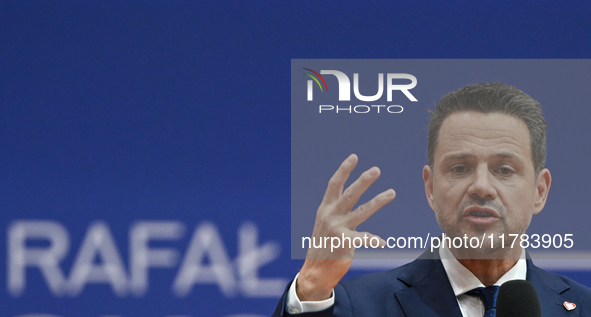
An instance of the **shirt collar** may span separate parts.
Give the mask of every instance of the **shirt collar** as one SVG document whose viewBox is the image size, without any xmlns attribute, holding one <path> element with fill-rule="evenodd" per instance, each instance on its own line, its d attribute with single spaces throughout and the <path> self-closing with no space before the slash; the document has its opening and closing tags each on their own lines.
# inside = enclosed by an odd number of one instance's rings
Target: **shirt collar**
<svg viewBox="0 0 591 317">
<path fill-rule="evenodd" d="M 458 296 L 478 287 L 485 287 L 476 276 L 457 260 L 451 251 L 447 248 L 441 247 L 439 250 L 439 254 L 446 273 L 450 282 L 455 295 Z M 520 258 L 514 266 L 507 272 L 494 284 L 499 286 L 508 281 L 513 280 L 526 280 L 527 266 L 525 256 L 525 251 L 523 248 Z"/>
</svg>

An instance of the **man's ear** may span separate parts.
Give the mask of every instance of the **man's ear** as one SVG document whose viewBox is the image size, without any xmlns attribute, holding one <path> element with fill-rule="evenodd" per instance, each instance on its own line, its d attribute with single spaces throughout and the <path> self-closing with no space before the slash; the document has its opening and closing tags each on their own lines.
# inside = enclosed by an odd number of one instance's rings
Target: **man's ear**
<svg viewBox="0 0 591 317">
<path fill-rule="evenodd" d="M 544 208 L 548 195 L 551 184 L 551 175 L 548 169 L 544 168 L 540 172 L 536 181 L 535 191 L 534 196 L 534 214 L 537 214 Z"/>
<path fill-rule="evenodd" d="M 423 177 L 425 189 L 425 192 L 427 200 L 432 210 L 435 210 L 434 204 L 433 193 L 433 173 L 428 165 L 423 166 Z"/>
</svg>

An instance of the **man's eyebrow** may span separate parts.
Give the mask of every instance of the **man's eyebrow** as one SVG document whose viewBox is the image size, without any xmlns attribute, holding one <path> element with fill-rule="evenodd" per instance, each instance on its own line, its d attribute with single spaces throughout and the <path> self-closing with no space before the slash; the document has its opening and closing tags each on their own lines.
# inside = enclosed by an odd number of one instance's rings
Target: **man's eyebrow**
<svg viewBox="0 0 591 317">
<path fill-rule="evenodd" d="M 501 152 L 495 154 L 494 157 L 502 158 L 506 158 L 511 159 L 518 161 L 518 163 L 522 164 L 524 163 L 520 156 L 510 152 Z"/>
</svg>

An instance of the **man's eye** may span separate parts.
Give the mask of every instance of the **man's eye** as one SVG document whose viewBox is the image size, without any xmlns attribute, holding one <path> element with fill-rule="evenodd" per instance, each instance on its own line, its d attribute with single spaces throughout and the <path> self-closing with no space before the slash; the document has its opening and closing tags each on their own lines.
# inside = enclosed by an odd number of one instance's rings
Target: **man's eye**
<svg viewBox="0 0 591 317">
<path fill-rule="evenodd" d="M 503 175 L 509 175 L 513 174 L 513 170 L 509 168 L 505 167 L 499 169 L 499 173 Z"/>
<path fill-rule="evenodd" d="M 462 174 L 466 172 L 466 167 L 464 166 L 456 166 L 452 168 L 452 171 L 457 174 Z"/>
</svg>

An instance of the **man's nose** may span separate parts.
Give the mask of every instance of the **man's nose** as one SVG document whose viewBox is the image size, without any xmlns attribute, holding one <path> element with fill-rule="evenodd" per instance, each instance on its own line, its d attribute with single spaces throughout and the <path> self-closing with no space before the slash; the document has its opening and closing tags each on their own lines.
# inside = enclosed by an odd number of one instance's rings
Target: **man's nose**
<svg viewBox="0 0 591 317">
<path fill-rule="evenodd" d="M 483 164 L 483 165 L 478 166 L 472 176 L 472 182 L 468 190 L 468 195 L 472 197 L 476 196 L 481 199 L 490 200 L 496 199 L 497 195 L 496 188 L 493 186 L 494 178 L 492 174 L 489 170 L 487 165 Z"/>
</svg>

